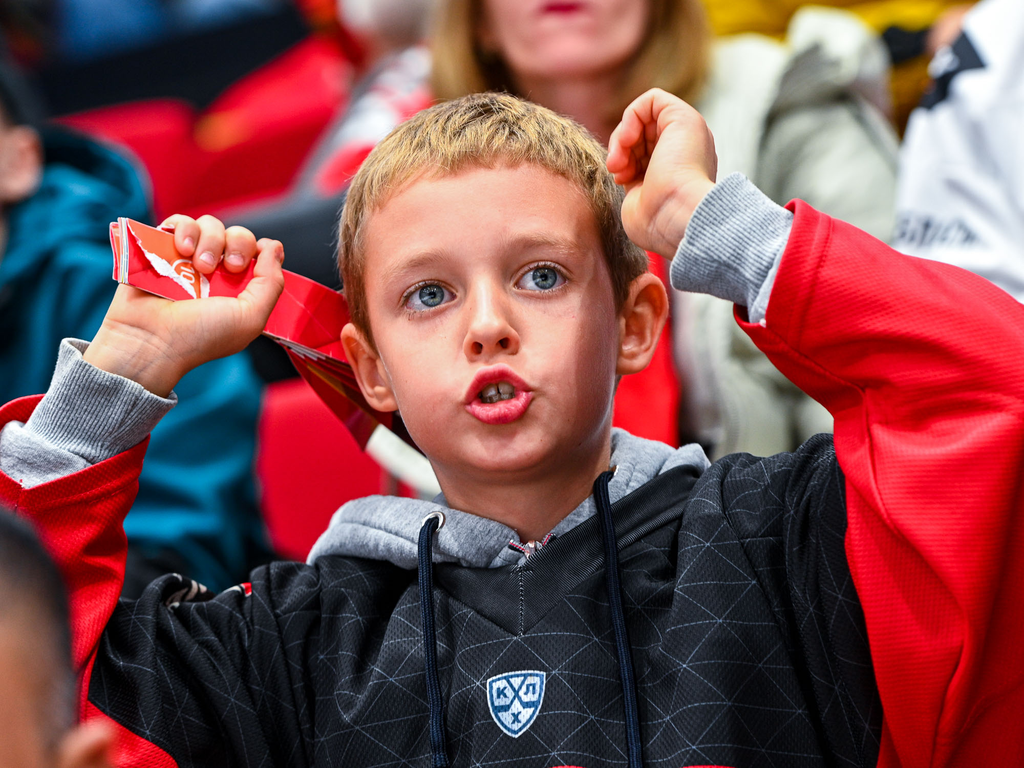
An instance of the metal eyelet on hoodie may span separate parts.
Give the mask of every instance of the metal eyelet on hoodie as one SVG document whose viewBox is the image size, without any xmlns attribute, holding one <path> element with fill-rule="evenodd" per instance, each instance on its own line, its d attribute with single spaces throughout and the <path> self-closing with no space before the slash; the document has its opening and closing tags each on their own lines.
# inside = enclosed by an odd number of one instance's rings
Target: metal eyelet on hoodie
<svg viewBox="0 0 1024 768">
<path fill-rule="evenodd" d="M 426 515 L 421 522 L 421 528 L 426 525 L 427 521 L 435 518 L 438 522 L 436 530 L 440 530 L 446 523 L 446 517 L 443 511 L 436 509 Z"/>
</svg>

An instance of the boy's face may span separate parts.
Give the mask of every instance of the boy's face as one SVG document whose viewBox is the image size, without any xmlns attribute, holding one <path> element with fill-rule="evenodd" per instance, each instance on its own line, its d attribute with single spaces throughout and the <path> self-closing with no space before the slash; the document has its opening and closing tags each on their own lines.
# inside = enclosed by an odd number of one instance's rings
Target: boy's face
<svg viewBox="0 0 1024 768">
<path fill-rule="evenodd" d="M 418 179 L 393 197 L 366 222 L 365 298 L 378 354 L 363 345 L 362 384 L 372 404 L 382 410 L 399 409 L 411 435 L 431 461 L 443 487 L 470 476 L 521 481 L 538 474 L 587 468 L 609 443 L 613 395 L 622 331 L 595 217 L 581 191 L 566 179 L 531 164 L 513 168 L 471 168 L 450 177 Z M 346 332 L 349 358 L 354 360 L 351 326 Z"/>
</svg>

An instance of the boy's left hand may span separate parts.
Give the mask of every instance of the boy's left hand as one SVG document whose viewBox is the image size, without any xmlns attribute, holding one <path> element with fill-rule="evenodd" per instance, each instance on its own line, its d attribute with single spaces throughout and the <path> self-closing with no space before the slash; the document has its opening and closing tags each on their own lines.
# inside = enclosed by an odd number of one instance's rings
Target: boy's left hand
<svg viewBox="0 0 1024 768">
<path fill-rule="evenodd" d="M 652 89 L 634 100 L 625 111 L 622 120 L 610 138 L 607 166 L 617 183 L 626 186 L 627 193 L 622 209 L 622 220 L 627 234 L 633 242 L 646 250 L 656 252 L 667 258 L 673 257 L 695 208 L 715 183 L 717 164 L 713 138 L 701 115 L 682 100 L 660 89 Z"/>
</svg>

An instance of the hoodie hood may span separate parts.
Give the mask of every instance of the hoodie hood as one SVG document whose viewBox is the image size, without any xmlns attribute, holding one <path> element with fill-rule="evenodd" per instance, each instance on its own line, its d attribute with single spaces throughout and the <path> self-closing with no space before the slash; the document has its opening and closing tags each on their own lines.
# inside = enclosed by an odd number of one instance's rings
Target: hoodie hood
<svg viewBox="0 0 1024 768">
<path fill-rule="evenodd" d="M 514 529 L 493 520 L 449 508 L 441 495 L 430 501 L 387 496 L 371 496 L 348 502 L 335 513 L 328 528 L 311 549 L 307 562 L 313 565 L 319 557 L 341 555 L 389 562 L 404 569 L 416 569 L 418 537 L 424 518 L 432 512 L 443 512 L 446 523 L 437 533 L 432 553 L 434 563 L 456 563 L 475 568 L 498 567 L 519 563 L 527 557 L 527 551 Z M 678 466 L 691 466 L 701 474 L 710 464 L 702 448 L 694 443 L 675 450 L 662 443 L 639 438 L 619 429 L 613 429 L 611 465 L 617 469 L 608 487 L 610 500 L 613 504 L 660 474 Z M 545 540 L 561 536 L 596 513 L 594 498 L 590 496 L 558 523 Z"/>
<path fill-rule="evenodd" d="M 11 208 L 8 213 L 10 239 L 0 260 L 0 286 L 31 278 L 43 270 L 47 262 L 65 241 L 105 239 L 106 231 L 97 234 L 97 221 L 114 221 L 119 215 L 146 221 L 150 215 L 148 187 L 139 179 L 145 177 L 141 167 L 112 149 L 82 136 L 59 129 L 47 128 L 42 133 L 45 161 L 40 187 L 34 195 Z"/>
</svg>

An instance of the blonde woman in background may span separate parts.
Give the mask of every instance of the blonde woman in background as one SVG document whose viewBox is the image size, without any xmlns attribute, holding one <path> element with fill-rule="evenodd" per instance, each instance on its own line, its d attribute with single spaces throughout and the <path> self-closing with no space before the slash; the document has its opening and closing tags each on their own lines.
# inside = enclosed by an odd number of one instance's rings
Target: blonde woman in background
<svg viewBox="0 0 1024 768">
<path fill-rule="evenodd" d="M 888 60 L 879 39 L 851 14 L 832 9 L 805 9 L 794 15 L 785 43 L 755 34 L 713 39 L 701 0 L 439 0 L 432 30 L 432 85 L 435 97 L 446 99 L 484 90 L 507 90 L 574 118 L 605 143 L 627 104 L 645 89 L 659 87 L 683 98 L 700 109 L 716 138 L 720 177 L 740 170 L 780 204 L 797 197 L 884 240 L 890 235 L 893 219 L 896 152 L 896 137 L 886 120 Z M 739 450 L 764 455 L 792 449 L 816 431 L 832 431 L 829 413 L 794 388 L 737 329 L 730 304 L 710 297 L 689 295 L 675 305 L 672 330 L 675 361 L 685 385 L 684 419 L 697 439 L 713 448 L 714 457 Z"/>
</svg>

